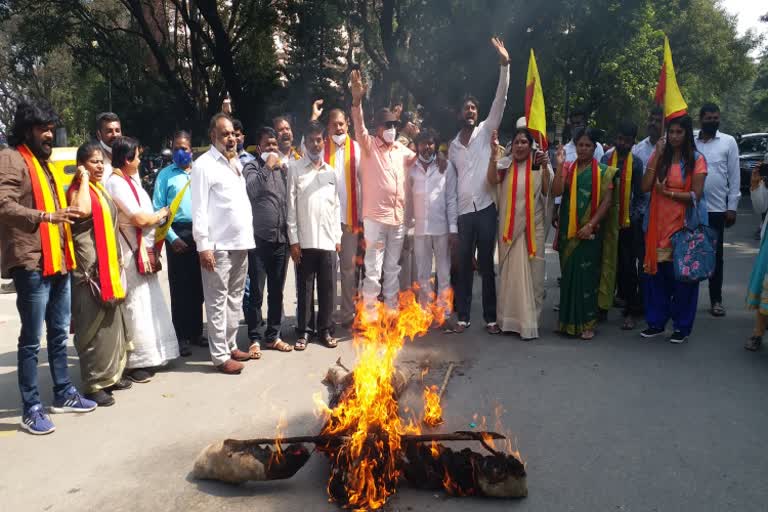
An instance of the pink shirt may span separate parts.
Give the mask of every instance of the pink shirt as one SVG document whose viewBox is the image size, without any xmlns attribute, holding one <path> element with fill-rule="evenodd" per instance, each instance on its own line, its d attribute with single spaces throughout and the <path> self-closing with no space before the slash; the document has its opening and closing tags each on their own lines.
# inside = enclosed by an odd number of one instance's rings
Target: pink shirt
<svg viewBox="0 0 768 512">
<path fill-rule="evenodd" d="M 353 106 L 351 114 L 355 126 L 356 140 L 361 148 L 360 171 L 362 190 L 362 219 L 370 219 L 388 225 L 400 225 L 404 223 L 406 172 L 416 155 L 413 151 L 396 141 L 388 148 L 380 138 L 369 134 L 363 120 L 362 105 Z"/>
</svg>

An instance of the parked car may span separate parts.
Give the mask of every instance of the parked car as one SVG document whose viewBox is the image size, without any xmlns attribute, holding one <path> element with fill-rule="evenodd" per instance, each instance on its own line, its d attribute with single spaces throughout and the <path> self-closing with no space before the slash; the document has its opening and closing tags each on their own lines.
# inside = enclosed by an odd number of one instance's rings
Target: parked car
<svg viewBox="0 0 768 512">
<path fill-rule="evenodd" d="M 752 133 L 742 135 L 738 140 L 740 169 L 741 171 L 741 185 L 742 191 L 747 192 L 749 189 L 751 173 L 754 167 L 755 163 L 762 161 L 768 151 L 768 133 Z"/>
</svg>

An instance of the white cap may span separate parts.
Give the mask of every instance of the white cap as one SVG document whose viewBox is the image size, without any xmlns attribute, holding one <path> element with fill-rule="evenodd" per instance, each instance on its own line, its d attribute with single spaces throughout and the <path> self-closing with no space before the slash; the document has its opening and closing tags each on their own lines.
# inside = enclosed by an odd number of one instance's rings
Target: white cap
<svg viewBox="0 0 768 512">
<path fill-rule="evenodd" d="M 523 116 L 518 119 L 516 123 L 516 128 L 526 128 L 527 126 L 527 121 L 525 117 Z"/>
</svg>

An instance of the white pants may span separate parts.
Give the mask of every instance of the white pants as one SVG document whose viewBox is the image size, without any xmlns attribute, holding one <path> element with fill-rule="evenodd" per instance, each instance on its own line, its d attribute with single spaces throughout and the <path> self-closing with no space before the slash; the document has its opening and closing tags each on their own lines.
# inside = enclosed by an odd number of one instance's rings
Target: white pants
<svg viewBox="0 0 768 512">
<path fill-rule="evenodd" d="M 414 255 L 417 277 L 420 289 L 419 300 L 421 304 L 429 303 L 429 294 L 436 291 L 438 303 L 442 306 L 449 308 L 451 304 L 445 304 L 446 294 L 450 286 L 450 276 L 451 258 L 449 246 L 449 234 L 442 235 L 427 235 L 414 237 Z M 433 258 L 435 262 L 437 278 L 437 286 L 435 291 L 430 282 L 432 272 Z"/>
<path fill-rule="evenodd" d="M 399 279 L 400 268 L 399 261 L 404 239 L 405 229 L 404 225 L 388 225 L 369 219 L 364 219 L 364 234 L 366 245 L 364 262 L 365 268 L 365 277 L 362 288 L 363 301 L 366 306 L 374 304 L 380 293 L 383 293 L 385 303 L 390 307 L 396 307 L 399 288 Z M 380 284 L 383 274 L 383 282 Z"/>
<path fill-rule="evenodd" d="M 201 269 L 207 324 L 207 333 L 211 358 L 215 365 L 221 365 L 229 359 L 232 351 L 237 348 L 236 342 L 244 292 L 245 279 L 248 267 L 248 250 L 221 251 L 214 250 L 215 266 L 214 272 Z"/>
</svg>

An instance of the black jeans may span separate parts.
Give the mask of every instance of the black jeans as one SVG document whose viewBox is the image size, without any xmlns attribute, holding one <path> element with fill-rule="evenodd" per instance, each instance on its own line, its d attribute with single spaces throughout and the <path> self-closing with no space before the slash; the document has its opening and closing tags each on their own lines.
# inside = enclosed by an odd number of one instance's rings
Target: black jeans
<svg viewBox="0 0 768 512">
<path fill-rule="evenodd" d="M 302 249 L 301 254 L 301 259 L 297 267 L 297 283 L 298 289 L 297 304 L 297 337 L 309 337 L 313 330 L 311 325 L 314 309 L 314 285 L 317 281 L 318 303 L 318 311 L 316 319 L 316 327 L 318 335 L 321 339 L 328 334 L 333 334 L 334 327 L 332 317 L 334 306 L 337 253 L 333 251 L 314 249 Z"/>
<path fill-rule="evenodd" d="M 644 234 L 642 228 L 642 219 L 632 221 L 629 227 L 619 231 L 618 248 L 618 259 L 617 278 L 619 289 L 626 304 L 623 313 L 624 317 L 632 315 L 639 316 L 643 311 L 643 301 L 639 278 L 640 273 L 643 267 L 644 255 Z"/>
<path fill-rule="evenodd" d="M 280 338 L 283 309 L 283 292 L 286 279 L 289 251 L 287 243 L 269 242 L 256 239 L 257 248 L 249 250 L 248 256 L 249 266 L 248 272 L 250 280 L 250 299 L 248 313 L 246 319 L 248 326 L 248 336 L 251 341 L 261 340 L 262 336 L 259 330 L 263 322 L 262 309 L 265 287 L 268 294 L 267 309 L 267 323 L 263 338 L 267 343 L 271 343 Z"/>
<path fill-rule="evenodd" d="M 495 203 L 482 210 L 461 215 L 458 218 L 459 244 L 459 269 L 456 307 L 459 321 L 469 322 L 472 300 L 472 293 L 474 276 L 473 265 L 473 257 L 477 249 L 477 261 L 482 281 L 482 296 L 483 316 L 486 323 L 496 322 L 496 293 L 494 263 L 493 259 L 497 233 L 497 213 Z"/>
<path fill-rule="evenodd" d="M 725 212 L 709 212 L 708 216 L 709 226 L 717 232 L 716 263 L 714 274 L 709 280 L 709 292 L 711 304 L 722 303 L 723 264 L 723 243 L 725 227 Z"/>
<path fill-rule="evenodd" d="M 174 253 L 170 243 L 166 242 L 166 251 L 168 262 L 168 278 L 170 290 L 172 320 L 178 340 L 194 340 L 202 336 L 203 326 L 203 309 L 204 299 L 200 264 L 197 250 L 192 234 L 192 223 L 173 223 L 172 227 L 177 236 L 189 246 L 188 250 L 181 254 Z"/>
</svg>

